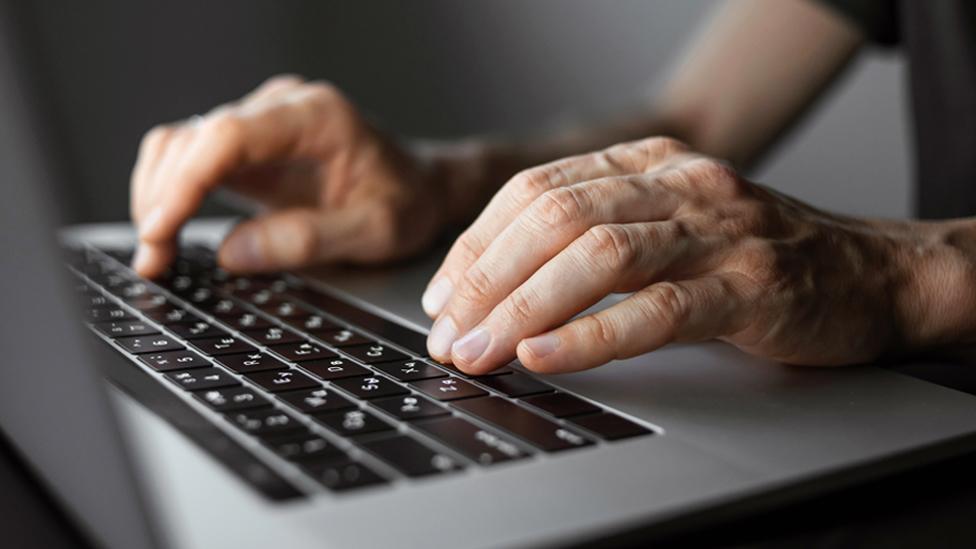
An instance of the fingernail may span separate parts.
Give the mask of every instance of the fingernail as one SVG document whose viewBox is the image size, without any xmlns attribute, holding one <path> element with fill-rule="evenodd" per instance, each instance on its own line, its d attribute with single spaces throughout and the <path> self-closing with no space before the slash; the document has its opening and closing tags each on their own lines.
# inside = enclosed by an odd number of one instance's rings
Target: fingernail
<svg viewBox="0 0 976 549">
<path fill-rule="evenodd" d="M 262 259 L 259 247 L 257 235 L 252 231 L 245 229 L 238 231 L 224 243 L 220 253 L 220 259 L 222 264 L 231 269 L 243 270 L 260 268 Z"/>
<path fill-rule="evenodd" d="M 458 357 L 464 362 L 469 364 L 474 362 L 486 351 L 491 339 L 491 334 L 484 327 L 473 330 L 454 343 L 452 347 L 452 355 Z"/>
<path fill-rule="evenodd" d="M 453 286 L 449 278 L 445 277 L 441 278 L 427 289 L 422 297 L 422 306 L 425 312 L 432 317 L 438 315 L 444 307 L 453 291 Z"/>
<path fill-rule="evenodd" d="M 143 272 L 148 265 L 149 255 L 144 246 L 139 246 L 136 251 L 132 260 L 132 268 L 139 273 Z"/>
<path fill-rule="evenodd" d="M 158 207 L 151 211 L 142 221 L 139 225 L 138 230 L 139 235 L 142 236 L 150 235 L 158 231 L 158 227 L 163 217 L 164 210 L 160 207 Z"/>
<path fill-rule="evenodd" d="M 450 317 L 446 316 L 438 320 L 433 326 L 428 339 L 428 350 L 436 357 L 449 357 L 451 353 L 451 347 L 457 336 L 457 328 L 453 321 Z"/>
<path fill-rule="evenodd" d="M 537 358 L 542 358 L 555 352 L 561 343 L 560 338 L 554 334 L 543 335 L 523 340 L 524 344 L 532 354 Z"/>
</svg>

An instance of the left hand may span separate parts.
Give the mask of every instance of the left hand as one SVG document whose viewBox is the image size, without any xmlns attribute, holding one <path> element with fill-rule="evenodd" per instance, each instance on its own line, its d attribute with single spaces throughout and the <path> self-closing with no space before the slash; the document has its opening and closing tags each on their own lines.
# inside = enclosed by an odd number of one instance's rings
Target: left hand
<svg viewBox="0 0 976 549">
<path fill-rule="evenodd" d="M 938 224 L 857 219 L 828 214 L 743 179 L 726 164 L 691 152 L 683 144 L 663 137 L 619 145 L 596 153 L 564 159 L 519 173 L 499 191 L 472 226 L 460 236 L 425 292 L 423 306 L 436 321 L 427 344 L 432 357 L 473 373 L 485 373 L 517 357 L 530 370 L 547 373 L 576 371 L 648 352 L 669 343 L 721 338 L 750 353 L 785 362 L 815 365 L 836 365 L 869 361 L 884 353 L 953 338 L 939 327 L 966 323 L 950 316 L 972 315 L 976 305 L 972 284 L 962 280 L 974 271 L 965 255 L 944 253 L 945 234 Z M 572 318 L 612 292 L 635 292 L 621 302 L 594 314 Z M 927 288 L 948 288 L 949 311 L 925 302 Z"/>
</svg>

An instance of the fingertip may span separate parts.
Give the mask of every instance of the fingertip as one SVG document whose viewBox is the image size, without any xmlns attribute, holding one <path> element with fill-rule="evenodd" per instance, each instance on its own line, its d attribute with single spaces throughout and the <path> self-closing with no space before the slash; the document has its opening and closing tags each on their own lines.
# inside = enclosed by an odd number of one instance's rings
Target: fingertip
<svg viewBox="0 0 976 549">
<path fill-rule="evenodd" d="M 132 261 L 132 268 L 142 277 L 151 279 L 159 277 L 165 272 L 175 255 L 175 251 L 173 245 L 165 245 L 151 244 L 143 242 L 139 244 Z"/>
<path fill-rule="evenodd" d="M 453 284 L 447 276 L 442 276 L 436 281 L 429 285 L 422 297 L 421 303 L 424 311 L 432 319 L 437 317 L 443 310 L 453 293 Z"/>
</svg>

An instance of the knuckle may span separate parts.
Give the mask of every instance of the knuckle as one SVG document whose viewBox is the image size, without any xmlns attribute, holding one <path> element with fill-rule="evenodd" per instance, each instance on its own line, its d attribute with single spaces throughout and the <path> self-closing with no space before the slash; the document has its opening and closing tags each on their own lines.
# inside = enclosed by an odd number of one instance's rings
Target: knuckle
<svg viewBox="0 0 976 549">
<path fill-rule="evenodd" d="M 304 80 L 300 75 L 288 73 L 273 75 L 265 81 L 263 85 L 267 87 L 295 84 L 300 84 L 304 82 Z"/>
<path fill-rule="evenodd" d="M 584 199 L 580 196 L 580 192 L 572 187 L 559 187 L 545 192 L 536 199 L 533 204 L 533 215 L 548 228 L 558 228 L 572 223 L 585 215 L 585 209 Z"/>
<path fill-rule="evenodd" d="M 643 292 L 643 299 L 639 300 L 639 310 L 652 325 L 664 324 L 669 330 L 675 330 L 686 320 L 690 310 L 691 294 L 681 286 L 671 282 L 660 282 L 652 286 Z"/>
<path fill-rule="evenodd" d="M 465 272 L 462 278 L 460 286 L 457 291 L 457 296 L 461 303 L 466 306 L 471 306 L 480 307 L 487 303 L 492 293 L 492 283 L 490 278 L 483 268 L 476 263 L 471 265 Z"/>
<path fill-rule="evenodd" d="M 170 126 L 164 125 L 157 125 L 149 130 L 144 136 L 141 143 L 141 148 L 146 151 L 154 149 L 161 145 L 163 141 L 171 135 L 173 130 Z"/>
<path fill-rule="evenodd" d="M 581 330 L 584 334 L 584 338 L 591 345 L 598 348 L 613 349 L 616 356 L 617 342 L 617 330 L 612 322 L 602 315 L 594 315 L 581 318 Z"/>
<path fill-rule="evenodd" d="M 459 236 L 452 247 L 450 254 L 451 258 L 463 265 L 471 265 L 475 263 L 480 256 L 482 247 L 480 246 L 479 241 L 469 228 Z"/>
<path fill-rule="evenodd" d="M 685 165 L 689 180 L 693 181 L 700 187 L 708 192 L 724 198 L 738 198 L 745 194 L 747 186 L 744 180 L 740 178 L 732 166 L 724 162 L 709 157 L 701 157 L 689 161 Z"/>
<path fill-rule="evenodd" d="M 682 141 L 669 136 L 656 136 L 641 141 L 637 144 L 646 152 L 659 157 L 690 151 L 690 147 Z"/>
<path fill-rule="evenodd" d="M 763 286 L 767 286 L 779 278 L 778 274 L 780 270 L 781 259 L 775 245 L 771 242 L 754 238 L 748 242 L 736 252 L 736 261 L 738 269 L 750 278 Z"/>
<path fill-rule="evenodd" d="M 234 113 L 225 111 L 220 113 L 215 114 L 207 119 L 203 131 L 210 137 L 221 142 L 234 145 L 239 144 L 243 141 L 245 132 L 244 121 Z"/>
<path fill-rule="evenodd" d="M 538 301 L 532 298 L 526 291 L 515 291 L 505 300 L 504 307 L 506 322 L 512 322 L 518 325 L 527 325 L 536 315 L 537 308 L 535 305 Z"/>
<path fill-rule="evenodd" d="M 555 176 L 553 167 L 545 166 L 541 166 L 520 172 L 513 177 L 508 185 L 517 203 L 526 204 L 531 202 L 544 193 L 556 186 L 554 182 Z"/>
<path fill-rule="evenodd" d="M 628 231 L 620 225 L 597 225 L 588 230 L 584 235 L 583 246 L 583 251 L 586 256 L 601 263 L 603 268 L 612 271 L 622 270 L 636 262 L 638 251 Z"/>
<path fill-rule="evenodd" d="M 290 260 L 301 263 L 312 261 L 317 254 L 319 242 L 319 236 L 314 223 L 307 216 L 293 216 L 284 220 L 284 230 L 287 235 L 290 242 Z"/>
</svg>

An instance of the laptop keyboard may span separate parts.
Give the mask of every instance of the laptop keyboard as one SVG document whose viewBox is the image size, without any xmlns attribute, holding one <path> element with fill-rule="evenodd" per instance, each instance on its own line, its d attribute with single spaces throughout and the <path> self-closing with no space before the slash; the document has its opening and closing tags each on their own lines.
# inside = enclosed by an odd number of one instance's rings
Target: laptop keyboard
<svg viewBox="0 0 976 549">
<path fill-rule="evenodd" d="M 214 422 L 270 451 L 255 454 L 300 487 L 295 493 L 342 492 L 458 472 L 546 454 L 557 454 L 626 438 L 654 434 L 653 430 L 507 366 L 477 378 L 427 357 L 426 336 L 313 288 L 292 275 L 233 276 L 215 267 L 212 251 L 194 246 L 184 251 L 167 276 L 155 281 L 142 280 L 127 267 L 131 251 L 73 250 L 70 261 L 85 308 L 85 323 L 146 371 L 200 409 L 201 420 Z"/>
</svg>

